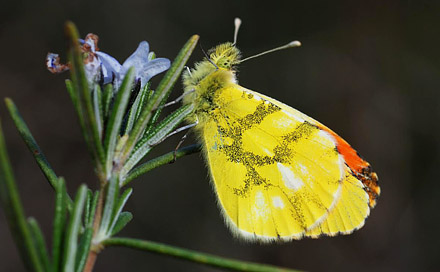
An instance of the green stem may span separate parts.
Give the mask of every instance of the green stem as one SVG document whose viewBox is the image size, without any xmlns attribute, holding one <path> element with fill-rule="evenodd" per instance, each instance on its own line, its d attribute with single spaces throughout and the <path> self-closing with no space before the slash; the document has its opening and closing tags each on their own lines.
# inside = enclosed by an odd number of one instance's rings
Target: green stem
<svg viewBox="0 0 440 272">
<path fill-rule="evenodd" d="M 94 215 L 93 228 L 93 233 L 91 245 L 89 249 L 88 255 L 86 261 L 83 272 L 90 272 L 92 271 L 96 261 L 98 253 L 101 251 L 101 246 L 100 242 L 96 243 L 96 237 L 100 234 L 100 230 L 104 214 L 106 211 L 104 206 L 108 206 L 107 203 L 109 196 L 109 189 L 108 191 L 110 185 L 116 185 L 119 191 L 119 182 L 117 178 L 112 176 L 109 180 L 115 179 L 113 183 L 107 181 L 103 183 L 101 180 L 100 187 L 100 192 L 99 197 L 97 201 L 96 208 Z"/>
<path fill-rule="evenodd" d="M 97 245 L 93 243 L 93 239 L 98 233 L 101 222 L 104 202 L 105 193 L 105 186 L 108 186 L 108 183 L 102 183 L 101 181 L 101 187 L 96 209 L 95 212 L 93 226 L 93 233 L 91 245 L 89 249 L 89 251 L 83 272 L 90 272 L 92 271 L 97 258 L 97 255 L 101 249 L 99 244 Z"/>
<path fill-rule="evenodd" d="M 120 246 L 127 247 L 139 250 L 154 252 L 154 253 L 166 255 L 182 259 L 189 261 L 211 266 L 216 267 L 238 271 L 270 272 L 294 272 L 299 270 L 294 270 L 268 265 L 249 262 L 245 262 L 217 256 L 172 246 L 160 243 L 129 238 L 109 238 L 102 243 L 106 246 Z"/>
<path fill-rule="evenodd" d="M 173 163 L 175 159 L 180 158 L 186 155 L 192 154 L 201 151 L 201 144 L 195 144 L 178 149 L 177 151 L 173 151 L 165 154 L 161 156 L 148 161 L 145 163 L 138 166 L 128 173 L 127 177 L 123 180 L 122 185 L 123 186 L 127 185 L 130 181 L 158 167 L 166 164 Z"/>
</svg>

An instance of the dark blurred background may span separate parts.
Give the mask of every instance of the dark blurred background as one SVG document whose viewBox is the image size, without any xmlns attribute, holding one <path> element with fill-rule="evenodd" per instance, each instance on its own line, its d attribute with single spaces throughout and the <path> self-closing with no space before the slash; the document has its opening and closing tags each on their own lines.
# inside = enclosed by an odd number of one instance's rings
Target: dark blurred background
<svg viewBox="0 0 440 272">
<path fill-rule="evenodd" d="M 206 167 L 200 155 L 192 155 L 155 170 L 133 181 L 134 193 L 126 208 L 134 213 L 134 219 L 120 235 L 153 240 L 223 256 L 313 271 L 432 271 L 440 269 L 438 243 L 440 182 L 437 170 L 439 166 L 439 112 L 440 60 L 440 1 L 267 1 L 261 4 L 254 1 L 45 1 L 15 0 L 0 3 L 0 95 L 13 99 L 57 174 L 65 177 L 72 194 L 81 182 L 95 188 L 97 184 L 74 111 L 64 86 L 64 80 L 69 74 L 53 75 L 46 70 L 44 60 L 48 51 L 58 52 L 65 61 L 64 21 L 73 20 L 83 36 L 92 31 L 100 36 L 99 48 L 122 61 L 134 51 L 140 41 L 147 40 L 157 55 L 173 59 L 181 47 L 192 34 L 199 34 L 204 49 L 232 40 L 234 16 L 242 17 L 243 23 L 237 42 L 245 57 L 297 39 L 303 43 L 302 47 L 272 54 L 244 63 L 240 68 L 239 79 L 241 85 L 276 98 L 319 120 L 337 132 L 348 141 L 368 160 L 379 175 L 382 195 L 363 228 L 349 236 L 294 241 L 286 244 L 260 245 L 243 243 L 234 239 L 223 223 L 209 181 Z M 27 215 L 37 217 L 47 237 L 51 233 L 54 204 L 53 193 L 15 129 L 2 101 L 0 113 L 12 162 Z M 199 265 L 124 248 L 109 248 L 100 253 L 95 271 L 215 271 Z M 0 271 L 24 271 L 5 221 L 4 213 L 0 210 Z M 158 147 L 149 158 L 173 150 L 181 137 L 177 136 Z M 197 47 L 190 63 L 202 59 L 201 50 Z M 172 96 L 177 97 L 182 91 L 179 83 Z M 194 137 L 185 143 L 195 142 Z"/>
</svg>

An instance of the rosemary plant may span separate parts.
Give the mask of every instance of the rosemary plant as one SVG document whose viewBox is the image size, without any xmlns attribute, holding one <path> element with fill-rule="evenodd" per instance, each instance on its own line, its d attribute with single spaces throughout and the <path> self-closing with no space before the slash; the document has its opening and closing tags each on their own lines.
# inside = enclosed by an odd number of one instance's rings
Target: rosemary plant
<svg viewBox="0 0 440 272">
<path fill-rule="evenodd" d="M 6 106 L 20 134 L 55 193 L 55 210 L 53 220 L 52 245 L 48 248 L 37 221 L 33 218 L 26 218 L 22 206 L 7 153 L 3 133 L 0 126 L 0 198 L 13 236 L 25 266 L 30 271 L 92 271 L 98 254 L 106 247 L 120 246 L 162 254 L 220 268 L 242 271 L 293 271 L 272 266 L 238 261 L 153 242 L 130 238 L 115 237 L 130 221 L 134 215 L 123 209 L 133 190 L 125 187 L 129 182 L 153 169 L 200 150 L 200 145 L 185 146 L 139 165 L 149 152 L 175 130 L 192 110 L 191 105 L 182 106 L 160 121 L 159 117 L 175 82 L 179 77 L 198 40 L 198 35 L 193 35 L 183 47 L 171 65 L 166 58 L 155 58 L 154 53 L 149 53 L 148 43 L 142 42 L 134 54 L 125 61 L 122 65 L 109 55 L 100 51 L 97 46 L 97 36 L 89 34 L 85 40 L 81 40 L 73 23 L 67 22 L 65 29 L 69 41 L 68 64 L 64 65 L 60 64 L 57 54 L 48 54 L 47 66 L 53 73 L 70 69 L 71 79 L 66 81 L 66 86 L 78 117 L 87 146 L 92 158 L 99 183 L 99 190 L 94 192 L 85 184 L 81 185 L 73 197 L 67 193 L 64 179 L 56 174 L 36 142 L 12 100 L 6 97 Z M 153 76 L 168 70 L 154 92 L 149 81 Z"/>
</svg>

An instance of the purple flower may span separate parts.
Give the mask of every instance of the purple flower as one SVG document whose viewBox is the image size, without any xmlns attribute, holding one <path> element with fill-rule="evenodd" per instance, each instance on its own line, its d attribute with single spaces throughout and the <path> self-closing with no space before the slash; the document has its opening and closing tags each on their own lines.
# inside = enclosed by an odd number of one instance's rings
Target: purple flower
<svg viewBox="0 0 440 272">
<path fill-rule="evenodd" d="M 60 73 L 64 71 L 69 70 L 69 66 L 65 64 L 60 64 L 60 59 L 58 54 L 52 53 L 48 53 L 47 57 L 46 58 L 46 65 L 49 71 L 53 73 Z"/>
<path fill-rule="evenodd" d="M 114 58 L 108 54 L 100 51 L 97 45 L 98 41 L 98 36 L 93 34 L 88 34 L 84 40 L 80 40 L 85 57 L 84 64 L 87 78 L 90 83 L 96 83 L 100 82 L 103 84 L 113 83 L 117 91 L 129 68 L 134 67 L 135 71 L 135 76 L 136 82 L 140 81 L 141 88 L 154 76 L 169 69 L 170 65 L 170 60 L 165 58 L 159 58 L 153 59 L 153 54 L 149 52 L 149 45 L 147 41 L 142 41 L 134 53 L 129 57 L 125 61 L 122 65 Z M 59 59 L 57 54 L 49 53 L 46 59 L 46 63 L 49 70 L 54 73 L 58 73 L 68 69 L 68 65 L 59 64 Z"/>
<path fill-rule="evenodd" d="M 136 80 L 140 80 L 142 87 L 154 76 L 170 68 L 170 61 L 165 58 L 160 58 L 152 59 L 152 55 L 149 51 L 149 45 L 146 41 L 142 41 L 134 53 L 129 57 L 125 61 L 121 66 L 117 60 L 105 53 L 98 51 L 96 53 L 101 63 L 101 68 L 104 84 L 109 83 L 114 79 L 115 83 L 118 87 L 130 67 L 134 67 Z"/>
</svg>

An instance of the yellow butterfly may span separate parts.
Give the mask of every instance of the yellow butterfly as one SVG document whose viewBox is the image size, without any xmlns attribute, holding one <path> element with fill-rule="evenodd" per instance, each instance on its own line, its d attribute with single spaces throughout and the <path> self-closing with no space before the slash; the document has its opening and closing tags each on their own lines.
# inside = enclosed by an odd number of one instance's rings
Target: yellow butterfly
<svg viewBox="0 0 440 272">
<path fill-rule="evenodd" d="M 198 63 L 184 74 L 185 93 L 182 103 L 194 105 L 195 111 L 187 120 L 192 123 L 196 123 L 195 128 L 203 144 L 203 148 L 219 204 L 227 224 L 236 236 L 253 241 L 285 241 L 323 235 L 349 234 L 363 226 L 364 222 L 380 193 L 377 175 L 372 170 L 368 162 L 364 161 L 350 145 L 335 133 L 320 123 L 296 110 L 274 99 L 238 85 L 234 68 L 243 61 L 235 44 L 239 23 L 236 18 L 236 29 L 233 43 L 220 44 L 208 52 L 209 57 Z M 298 42 L 292 42 L 286 46 L 274 50 L 301 45 Z"/>
</svg>

